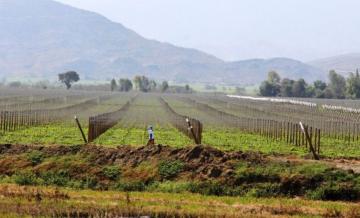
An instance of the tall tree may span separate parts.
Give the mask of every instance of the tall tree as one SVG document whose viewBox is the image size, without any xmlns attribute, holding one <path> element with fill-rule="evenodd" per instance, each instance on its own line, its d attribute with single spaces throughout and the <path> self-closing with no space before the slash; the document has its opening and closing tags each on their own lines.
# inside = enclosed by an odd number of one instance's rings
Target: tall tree
<svg viewBox="0 0 360 218">
<path fill-rule="evenodd" d="M 169 89 L 169 85 L 167 81 L 163 81 L 161 85 L 161 92 L 165 92 Z"/>
<path fill-rule="evenodd" d="M 296 81 L 295 82 L 293 85 L 292 92 L 294 97 L 306 97 L 306 89 L 307 85 L 304 79 L 300 79 Z"/>
<path fill-rule="evenodd" d="M 189 93 L 191 92 L 191 88 L 187 83 L 185 86 L 185 90 L 188 94 Z"/>
<path fill-rule="evenodd" d="M 275 84 L 272 83 L 268 81 L 263 81 L 260 87 L 260 95 L 263 96 L 269 97 L 273 97 L 278 95 L 280 91 L 280 87 Z"/>
<path fill-rule="evenodd" d="M 151 90 L 151 86 L 150 81 L 147 77 L 143 76 L 135 76 L 134 81 L 134 82 L 136 89 L 137 89 L 142 92 L 149 92 Z M 152 85 L 154 85 L 153 83 Z"/>
<path fill-rule="evenodd" d="M 116 80 L 114 79 L 112 79 L 110 83 L 110 88 L 112 92 L 116 90 L 117 86 Z"/>
<path fill-rule="evenodd" d="M 119 91 L 124 92 L 128 92 L 132 90 L 133 86 L 132 82 L 130 81 L 132 80 L 126 79 L 120 79 L 119 82 Z"/>
<path fill-rule="evenodd" d="M 150 80 L 149 87 L 149 91 L 155 91 L 157 86 L 157 84 L 154 80 Z"/>
<path fill-rule="evenodd" d="M 315 88 L 316 89 L 323 91 L 326 89 L 327 85 L 326 83 L 320 80 L 316 80 L 316 82 L 315 80 L 313 84 Z"/>
<path fill-rule="evenodd" d="M 285 78 L 281 81 L 280 94 L 283 97 L 292 97 L 293 95 L 293 85 L 295 81 L 294 80 L 290 80 L 290 79 Z"/>
<path fill-rule="evenodd" d="M 315 82 L 314 80 L 313 86 L 314 88 L 312 97 L 319 98 L 331 97 L 329 95 L 331 91 L 329 90 L 331 89 L 326 90 L 328 86 L 326 83 L 320 80 L 316 80 Z"/>
<path fill-rule="evenodd" d="M 350 98 L 360 98 L 360 77 L 359 72 L 360 71 L 356 70 L 356 73 L 350 73 L 350 74 L 347 80 L 347 93 Z"/>
<path fill-rule="evenodd" d="M 345 98 L 346 88 L 346 82 L 345 78 L 341 75 L 336 73 L 336 71 L 332 70 L 329 73 L 329 80 L 330 82 L 329 87 L 332 92 L 334 97 L 337 98 L 341 99 Z"/>
<path fill-rule="evenodd" d="M 265 81 L 263 81 L 260 87 L 260 95 L 265 96 L 278 96 L 280 93 L 281 84 L 280 86 L 281 79 L 278 73 L 274 71 L 270 71 L 268 74 L 268 79 Z"/>
<path fill-rule="evenodd" d="M 268 81 L 271 83 L 275 84 L 279 84 L 281 80 L 280 76 L 279 75 L 276 71 L 270 71 L 268 74 Z"/>
<path fill-rule="evenodd" d="M 58 74 L 59 81 L 65 84 L 67 89 L 70 89 L 73 83 L 77 82 L 81 79 L 80 78 L 77 72 L 73 71 L 69 71 L 64 73 Z"/>
</svg>

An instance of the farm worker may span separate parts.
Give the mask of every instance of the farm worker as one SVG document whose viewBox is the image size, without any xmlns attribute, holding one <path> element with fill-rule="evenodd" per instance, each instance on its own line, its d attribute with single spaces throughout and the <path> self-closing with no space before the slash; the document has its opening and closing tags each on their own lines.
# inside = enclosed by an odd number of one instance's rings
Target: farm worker
<svg viewBox="0 0 360 218">
<path fill-rule="evenodd" d="M 153 127 L 151 126 L 149 126 L 148 129 L 149 140 L 147 145 L 155 145 L 155 141 Z"/>
</svg>

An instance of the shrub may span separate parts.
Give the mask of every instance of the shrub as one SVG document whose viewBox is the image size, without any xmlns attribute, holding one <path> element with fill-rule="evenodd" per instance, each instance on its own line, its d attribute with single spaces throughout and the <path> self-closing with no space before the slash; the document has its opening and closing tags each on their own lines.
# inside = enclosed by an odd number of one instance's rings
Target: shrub
<svg viewBox="0 0 360 218">
<path fill-rule="evenodd" d="M 137 182 L 121 182 L 117 183 L 115 188 L 120 191 L 128 192 L 137 191 L 144 191 L 146 187 L 145 183 L 144 183 L 140 181 L 135 181 Z"/>
<path fill-rule="evenodd" d="M 181 172 L 183 171 L 184 167 L 184 163 L 178 160 L 174 161 L 161 161 L 158 167 L 158 172 L 162 179 L 171 179 L 175 177 Z"/>
<path fill-rule="evenodd" d="M 44 181 L 44 184 L 47 185 L 48 185 L 67 186 L 69 182 L 70 179 L 67 171 L 64 171 L 63 170 L 56 172 L 52 171 L 46 172 L 42 174 L 41 173 L 41 177 Z"/>
<path fill-rule="evenodd" d="M 177 182 L 168 181 L 164 182 L 155 182 L 148 186 L 146 190 L 149 191 L 154 192 L 154 191 L 158 192 L 177 193 L 181 193 L 186 192 L 189 188 L 189 182 Z"/>
<path fill-rule="evenodd" d="M 21 172 L 18 172 L 13 175 L 14 182 L 19 185 L 35 185 L 39 184 L 39 181 L 34 173 L 29 171 L 25 171 Z"/>
<path fill-rule="evenodd" d="M 225 195 L 227 191 L 227 190 L 225 186 L 217 182 L 204 182 L 200 183 L 190 183 L 188 187 L 188 191 L 194 193 L 199 193 L 205 195 L 214 195 L 218 196 Z"/>
<path fill-rule="evenodd" d="M 121 169 L 117 166 L 107 166 L 102 169 L 102 171 L 103 175 L 107 178 L 111 180 L 117 180 L 121 174 Z"/>
<path fill-rule="evenodd" d="M 38 151 L 33 151 L 27 154 L 27 160 L 31 162 L 33 166 L 40 164 L 43 160 L 44 159 L 43 154 L 42 152 Z"/>
<path fill-rule="evenodd" d="M 86 179 L 82 180 L 82 182 L 81 187 L 87 189 L 95 189 L 97 186 L 98 182 L 96 178 L 94 177 L 86 177 Z"/>
<path fill-rule="evenodd" d="M 276 182 L 280 181 L 280 177 L 278 175 L 272 174 L 267 174 L 253 170 L 248 170 L 250 171 L 247 171 L 237 175 L 235 183 L 239 185 L 239 184 L 248 183 L 267 182 Z"/>
<path fill-rule="evenodd" d="M 279 196 L 280 192 L 280 188 L 278 184 L 266 183 L 264 184 L 263 184 L 256 186 L 256 188 L 251 189 L 247 194 L 248 196 L 255 197 L 272 197 Z"/>
<path fill-rule="evenodd" d="M 350 184 L 344 183 L 337 184 L 329 183 L 331 184 L 326 184 L 320 187 L 313 191 L 309 191 L 307 194 L 307 197 L 314 200 L 339 200 L 352 201 L 359 200 L 360 198 L 360 189 Z"/>
</svg>

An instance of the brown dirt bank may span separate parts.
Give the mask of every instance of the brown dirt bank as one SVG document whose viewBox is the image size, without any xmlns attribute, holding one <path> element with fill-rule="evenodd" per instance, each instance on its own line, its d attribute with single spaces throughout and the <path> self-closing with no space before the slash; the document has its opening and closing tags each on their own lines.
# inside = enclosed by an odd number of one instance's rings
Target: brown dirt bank
<svg viewBox="0 0 360 218">
<path fill-rule="evenodd" d="M 0 146 L 0 155 L 19 155 L 33 151 L 41 151 L 46 157 L 59 156 L 74 155 L 78 154 L 91 157 L 89 162 L 98 165 L 125 165 L 131 167 L 136 167 L 145 162 L 165 160 L 179 160 L 186 163 L 185 172 L 192 172 L 192 177 L 198 179 L 226 177 L 231 176 L 234 172 L 234 165 L 237 161 L 242 160 L 247 162 L 258 163 L 265 161 L 265 156 L 255 152 L 223 152 L 217 149 L 207 146 L 202 145 L 177 149 L 162 145 L 146 146 L 136 148 L 129 146 L 119 146 L 116 148 L 110 148 L 90 145 L 82 146 L 41 146 L 4 144 Z"/>
</svg>

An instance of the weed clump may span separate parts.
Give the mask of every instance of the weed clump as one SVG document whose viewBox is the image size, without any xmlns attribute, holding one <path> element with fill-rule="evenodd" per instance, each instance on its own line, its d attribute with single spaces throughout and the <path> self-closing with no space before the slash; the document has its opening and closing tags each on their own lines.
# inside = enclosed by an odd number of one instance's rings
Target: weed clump
<svg viewBox="0 0 360 218">
<path fill-rule="evenodd" d="M 211 181 L 209 182 L 193 183 L 189 184 L 188 189 L 189 192 L 195 193 L 199 193 L 205 195 L 211 195 L 220 196 L 225 195 L 227 191 L 227 187 L 224 185 L 218 182 Z"/>
<path fill-rule="evenodd" d="M 158 168 L 158 172 L 162 179 L 168 180 L 173 178 L 177 176 L 179 173 L 183 171 L 185 164 L 182 162 L 178 160 L 174 161 L 164 161 L 160 162 Z"/>
<path fill-rule="evenodd" d="M 119 178 L 121 174 L 121 170 L 120 167 L 116 166 L 105 166 L 102 170 L 103 175 L 107 178 L 114 181 L 118 179 Z"/>
<path fill-rule="evenodd" d="M 256 188 L 254 188 L 249 190 L 247 194 L 248 196 L 255 197 L 275 197 L 280 195 L 281 193 L 279 184 L 266 183 L 258 185 Z"/>
<path fill-rule="evenodd" d="M 37 177 L 33 172 L 29 171 L 20 171 L 22 172 L 17 172 L 12 176 L 15 183 L 19 185 L 38 185 L 40 183 L 38 178 Z"/>
<path fill-rule="evenodd" d="M 68 172 L 64 170 L 59 170 L 61 171 L 51 171 L 45 172 L 40 175 L 44 182 L 44 185 L 51 185 L 62 186 L 64 187 L 68 185 L 70 181 L 70 178 Z"/>
<path fill-rule="evenodd" d="M 360 190 L 358 187 L 354 187 L 352 184 L 344 183 L 337 184 L 331 183 L 330 183 L 322 186 L 321 186 L 313 191 L 309 191 L 307 194 L 307 197 L 314 200 L 333 200 L 354 201 L 360 199 Z"/>
<path fill-rule="evenodd" d="M 116 184 L 115 189 L 119 191 L 128 192 L 134 192 L 139 191 L 137 192 L 144 191 L 146 188 L 146 184 L 144 182 L 138 181 L 134 181 L 136 182 L 120 182 Z"/>
<path fill-rule="evenodd" d="M 31 162 L 33 166 L 35 166 L 43 162 L 44 157 L 43 153 L 40 151 L 34 150 L 36 151 L 33 151 L 27 154 L 26 156 L 28 160 L 29 161 Z"/>
</svg>

